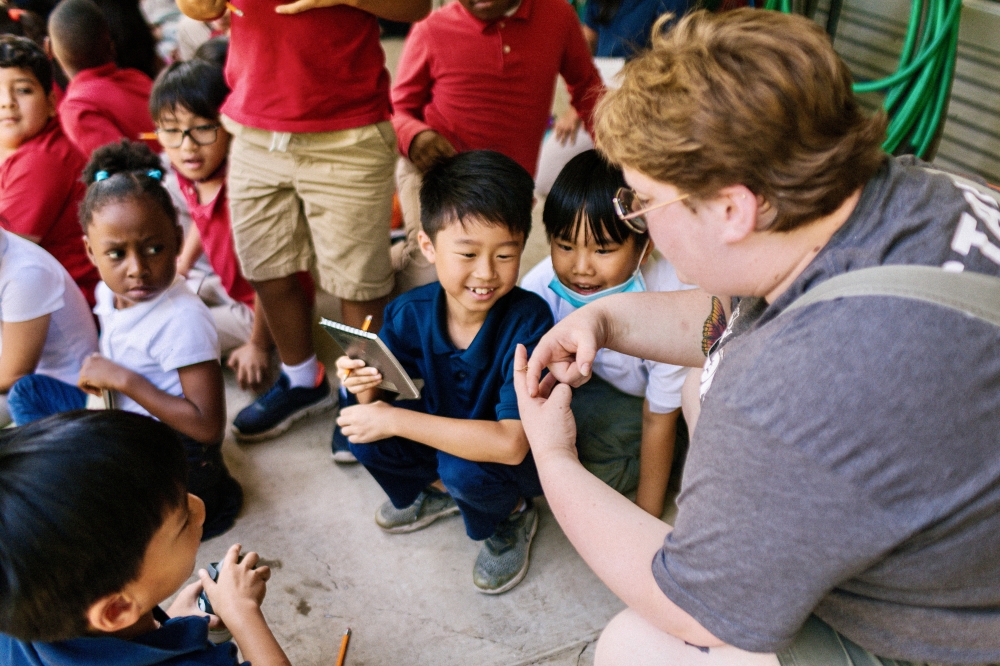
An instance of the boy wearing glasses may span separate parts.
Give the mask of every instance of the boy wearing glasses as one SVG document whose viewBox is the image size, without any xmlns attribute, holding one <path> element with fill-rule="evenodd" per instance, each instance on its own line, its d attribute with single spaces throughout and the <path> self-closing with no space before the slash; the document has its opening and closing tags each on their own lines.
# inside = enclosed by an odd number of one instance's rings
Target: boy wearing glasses
<svg viewBox="0 0 1000 666">
<path fill-rule="evenodd" d="M 109 27 L 101 9 L 91 0 L 62 0 L 50 15 L 48 25 L 53 55 L 70 79 L 65 96 L 59 108 L 59 115 L 66 134 L 87 159 L 95 149 L 123 138 L 135 141 L 143 139 L 154 152 L 160 152 L 159 143 L 149 137 L 154 129 L 147 107 L 152 81 L 143 73 L 134 69 L 119 69 L 114 63 L 114 49 Z"/>
<path fill-rule="evenodd" d="M 205 61 L 193 60 L 172 64 L 158 76 L 150 95 L 149 112 L 156 124 L 156 133 L 170 161 L 193 223 L 178 259 L 178 273 L 185 276 L 203 252 L 217 275 L 222 294 L 205 286 L 198 292 L 209 307 L 218 330 L 221 352 L 229 355 L 228 365 L 234 370 L 242 387 L 257 387 L 264 381 L 273 342 L 263 317 L 255 317 L 256 301 L 253 288 L 243 276 L 233 245 L 225 187 L 227 157 L 231 136 L 219 123 L 219 109 L 229 92 L 221 67 Z"/>
</svg>

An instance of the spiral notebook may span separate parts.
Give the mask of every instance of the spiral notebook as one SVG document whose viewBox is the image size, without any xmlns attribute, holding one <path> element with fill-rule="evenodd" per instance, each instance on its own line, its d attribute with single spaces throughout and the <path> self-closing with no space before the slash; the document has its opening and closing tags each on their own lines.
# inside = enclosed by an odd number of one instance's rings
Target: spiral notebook
<svg viewBox="0 0 1000 666">
<path fill-rule="evenodd" d="M 348 357 L 363 360 L 366 364 L 379 370 L 383 379 L 378 388 L 398 393 L 401 400 L 417 399 L 420 395 L 418 388 L 396 358 L 375 333 L 368 332 L 326 319 L 321 318 L 319 323 L 334 339 Z"/>
</svg>

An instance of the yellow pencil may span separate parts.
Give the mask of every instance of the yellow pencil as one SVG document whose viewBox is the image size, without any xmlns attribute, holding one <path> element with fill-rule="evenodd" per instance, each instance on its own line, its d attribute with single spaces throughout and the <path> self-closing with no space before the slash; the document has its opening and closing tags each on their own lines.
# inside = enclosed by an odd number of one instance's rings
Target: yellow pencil
<svg viewBox="0 0 1000 666">
<path fill-rule="evenodd" d="M 366 316 L 361 329 L 363 332 L 367 332 L 371 324 L 373 317 L 374 316 L 370 314 Z M 345 375 L 345 381 L 351 374 L 351 369 L 348 369 Z"/>
<path fill-rule="evenodd" d="M 336 666 L 344 666 L 346 653 L 349 641 L 352 633 L 349 627 L 343 635 L 337 660 Z"/>
<path fill-rule="evenodd" d="M 139 140 L 157 140 L 158 136 L 156 132 L 144 132 L 139 134 Z"/>
<path fill-rule="evenodd" d="M 244 12 L 238 8 L 230 2 L 226 2 L 225 5 L 232 13 L 240 17 L 244 17 Z"/>
</svg>

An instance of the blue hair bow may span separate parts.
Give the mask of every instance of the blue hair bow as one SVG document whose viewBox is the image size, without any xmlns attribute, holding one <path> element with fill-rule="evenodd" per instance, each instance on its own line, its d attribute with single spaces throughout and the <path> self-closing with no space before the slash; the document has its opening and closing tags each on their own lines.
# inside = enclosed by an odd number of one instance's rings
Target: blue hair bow
<svg viewBox="0 0 1000 666">
<path fill-rule="evenodd" d="M 109 178 L 109 173 L 105 170 L 100 170 L 94 174 L 94 183 L 99 182 L 108 178 Z"/>
</svg>

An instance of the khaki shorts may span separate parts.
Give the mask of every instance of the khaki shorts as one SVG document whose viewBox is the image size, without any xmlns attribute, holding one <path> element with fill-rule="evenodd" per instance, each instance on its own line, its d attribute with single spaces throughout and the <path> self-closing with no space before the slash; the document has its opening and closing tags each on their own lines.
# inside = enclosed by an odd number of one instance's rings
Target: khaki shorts
<svg viewBox="0 0 1000 666">
<path fill-rule="evenodd" d="M 278 133 L 245 127 L 223 116 L 222 123 L 233 136 L 228 171 L 228 193 L 235 248 L 245 275 L 251 282 L 276 279 L 316 268 L 322 290 L 346 300 L 365 301 L 381 298 L 391 292 L 393 281 L 389 252 L 396 139 L 389 121 L 342 131 L 314 133 Z"/>
<path fill-rule="evenodd" d="M 815 616 L 811 616 L 794 639 L 793 644 L 776 655 L 781 666 L 944 666 L 941 664 L 896 660 L 876 656 L 838 633 L 831 627 Z M 983 664 L 982 666 L 998 666 Z"/>
</svg>

